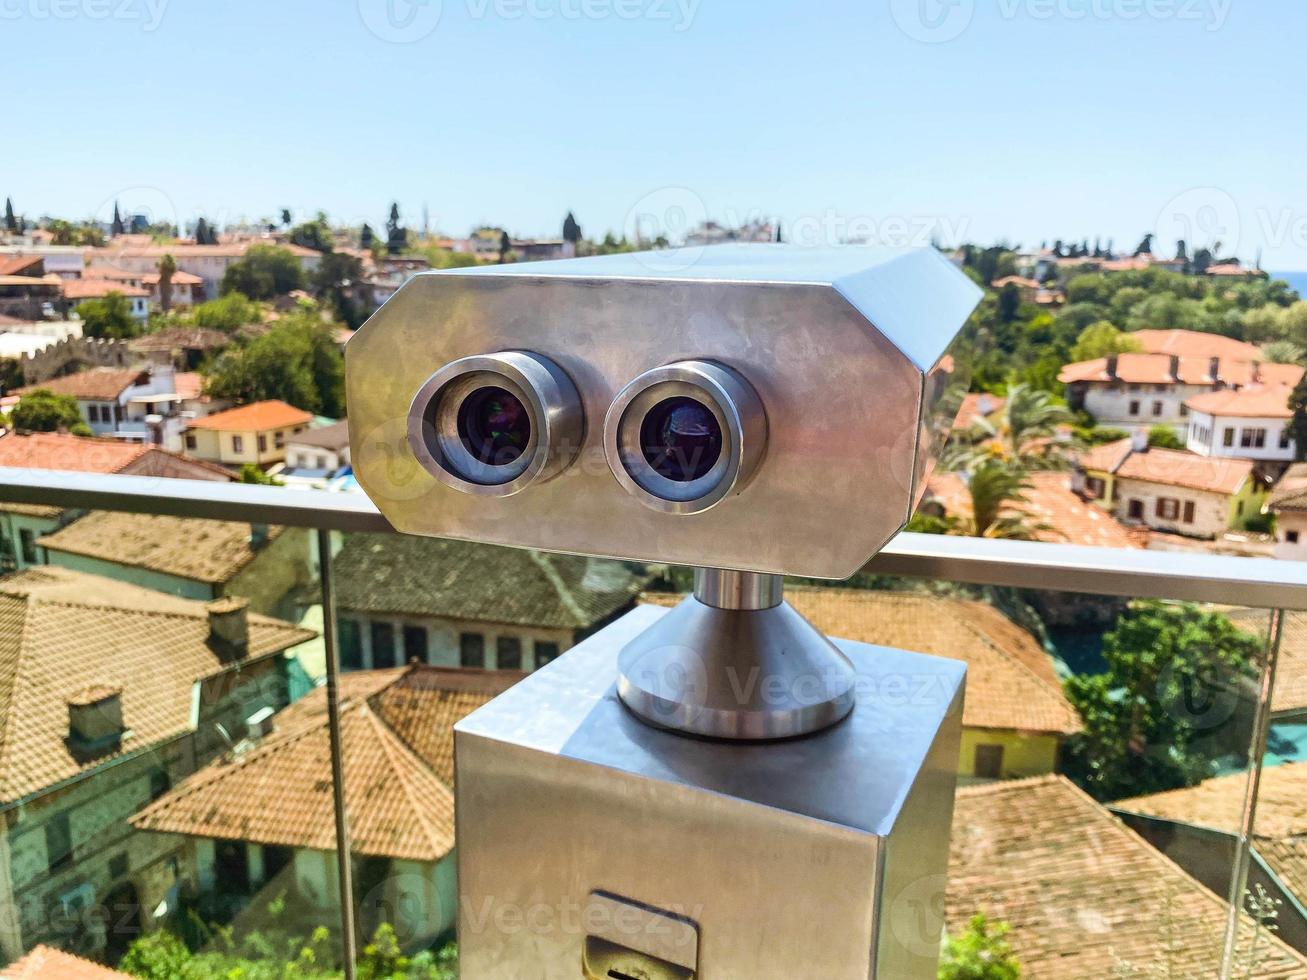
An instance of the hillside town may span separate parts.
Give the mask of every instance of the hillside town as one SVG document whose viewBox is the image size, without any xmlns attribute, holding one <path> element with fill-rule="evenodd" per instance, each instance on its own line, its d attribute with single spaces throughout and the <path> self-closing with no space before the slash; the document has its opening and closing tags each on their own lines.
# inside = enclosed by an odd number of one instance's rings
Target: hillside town
<svg viewBox="0 0 1307 980">
<path fill-rule="evenodd" d="M 410 536 L 332 533 L 329 554 L 305 528 L 0 502 L 0 965 L 0 977 L 253 976 L 256 962 L 314 964 L 291 976 L 336 977 L 335 907 L 353 900 L 373 976 L 454 977 L 458 915 L 452 726 L 464 716 L 640 605 L 673 606 L 688 588 L 686 570 Z M 795 609 L 828 635 L 963 660 L 968 666 L 947 894 L 939 897 L 943 944 L 988 943 L 1035 978 L 1215 976 L 1246 771 L 1268 620 L 1254 610 L 860 576 L 842 584 L 795 582 L 786 593 Z M 908 530 L 1106 548 L 1307 559 L 1307 301 L 1254 265 L 1184 246 L 1161 258 L 1150 235 L 1126 253 L 1089 241 L 1036 248 L 961 246 L 944 253 L 986 292 L 954 356 L 967 377 L 948 444 Z M 257 484 L 328 493 L 361 494 L 351 465 L 342 353 L 354 332 L 410 278 L 428 271 L 666 247 L 668 241 L 591 240 L 569 212 L 556 239 L 524 238 L 487 226 L 458 237 L 406 228 L 395 204 L 383 229 L 334 226 L 325 215 L 219 228 L 202 218 L 182 229 L 116 210 L 110 223 L 28 218 L 9 200 L 0 237 L 0 467 Z M 1281 638 L 1265 782 L 1275 804 L 1253 843 L 1256 865 L 1237 925 L 1238 977 L 1307 979 L 1307 618 L 1292 613 Z M 338 893 L 324 631 L 335 629 L 340 666 L 339 730 L 356 895 Z M 685 236 L 686 244 L 784 241 L 780 223 L 706 224 Z M 1196 719 L 1184 697 L 1193 681 L 1226 699 L 1220 717 Z M 335 622 L 326 622 L 319 584 L 327 562 L 336 579 Z M 1160 911 L 1181 941 L 1158 939 Z"/>
</svg>

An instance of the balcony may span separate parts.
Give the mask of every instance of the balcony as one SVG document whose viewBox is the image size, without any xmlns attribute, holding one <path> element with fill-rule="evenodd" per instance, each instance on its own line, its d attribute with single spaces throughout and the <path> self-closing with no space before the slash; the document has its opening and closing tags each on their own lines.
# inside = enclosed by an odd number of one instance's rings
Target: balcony
<svg viewBox="0 0 1307 980">
<path fill-rule="evenodd" d="M 487 928 L 457 902 L 450 726 L 458 719 L 620 617 L 637 602 L 665 606 L 689 585 L 689 572 L 397 536 L 363 495 L 168 479 L 9 469 L 0 476 L 1 519 L 36 530 L 22 567 L 0 583 L 4 668 L 29 686 L 0 683 L 0 716 L 19 740 L 0 739 L 0 811 L 5 812 L 8 921 L 0 921 L 0 960 L 13 961 L 45 946 L 96 959 L 129 974 L 187 960 L 216 971 L 256 961 L 297 962 L 345 975 L 455 976 L 452 927 Z M 1307 565 L 1294 562 L 902 533 L 847 584 L 790 583 L 791 604 L 829 634 L 967 660 L 969 671 L 948 882 L 920 881 L 900 896 L 899 941 L 925 948 L 961 938 L 1010 949 L 1028 977 L 1307 977 L 1307 749 Z M 57 513 L 92 512 L 52 534 Z M 127 515 L 92 533 L 99 511 Z M 880 697 L 929 697 L 909 684 Z"/>
</svg>

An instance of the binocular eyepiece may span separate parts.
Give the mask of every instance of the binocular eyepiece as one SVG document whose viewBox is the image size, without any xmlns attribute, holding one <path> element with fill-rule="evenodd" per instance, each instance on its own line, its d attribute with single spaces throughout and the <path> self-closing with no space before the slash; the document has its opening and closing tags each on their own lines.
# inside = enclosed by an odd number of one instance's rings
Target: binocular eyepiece
<svg viewBox="0 0 1307 980">
<path fill-rule="evenodd" d="M 423 467 L 446 486 L 469 494 L 508 497 L 563 473 L 576 459 L 585 436 L 586 420 L 577 387 L 555 362 L 529 351 L 508 351 L 456 359 L 432 374 L 415 395 L 408 416 L 409 446 Z M 603 419 L 603 451 L 612 474 L 626 491 L 651 509 L 673 514 L 698 514 L 745 487 L 762 459 L 766 442 L 766 415 L 757 393 L 742 375 L 727 366 L 704 360 L 684 360 L 654 368 L 632 379 L 617 395 Z"/>
</svg>

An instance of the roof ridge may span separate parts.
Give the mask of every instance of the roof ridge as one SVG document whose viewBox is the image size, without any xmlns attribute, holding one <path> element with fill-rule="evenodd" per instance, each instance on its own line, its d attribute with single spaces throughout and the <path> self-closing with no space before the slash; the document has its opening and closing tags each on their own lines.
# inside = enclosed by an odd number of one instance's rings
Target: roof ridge
<svg viewBox="0 0 1307 980">
<path fill-rule="evenodd" d="M 21 667 L 30 611 L 28 602 L 21 601 L 20 622 L 16 633 L 13 658 L 7 684 L 7 699 L 0 714 L 0 759 L 4 758 L 13 737 L 13 729 L 17 724 L 18 712 L 12 710 L 18 681 L 21 676 Z M 9 785 L 10 781 L 8 767 L 0 771 L 0 800 L 10 799 Z M 17 602 L 17 597 L 9 596 Z"/>
<path fill-rule="evenodd" d="M 1082 726 L 1084 721 L 1066 697 L 1063 687 L 1059 683 L 1056 687 L 1045 678 L 1041 676 L 1022 660 L 1010 654 L 985 633 L 968 620 L 963 620 L 963 625 L 992 649 L 1011 662 L 1032 678 L 1043 688 L 1050 693 L 1056 693 L 1061 704 L 1070 710 L 1076 722 Z M 1046 656 L 1048 651 L 1043 651 Z"/>
<path fill-rule="evenodd" d="M 566 584 L 548 556 L 537 550 L 532 549 L 527 551 L 528 558 L 542 571 L 549 583 L 554 589 L 562 603 L 575 618 L 575 625 L 584 625 L 586 618 L 586 614 Z"/>
<path fill-rule="evenodd" d="M 393 728 L 366 701 L 362 703 L 367 720 L 376 728 L 383 753 L 385 753 L 401 789 L 410 804 L 410 811 L 418 821 L 434 851 L 440 851 L 445 844 L 426 815 L 426 811 L 414 794 L 410 783 L 399 770 L 395 752 L 399 751 L 407 754 L 409 764 L 430 775 L 440 788 L 452 796 L 452 790 L 416 752 L 410 748 Z"/>
</svg>

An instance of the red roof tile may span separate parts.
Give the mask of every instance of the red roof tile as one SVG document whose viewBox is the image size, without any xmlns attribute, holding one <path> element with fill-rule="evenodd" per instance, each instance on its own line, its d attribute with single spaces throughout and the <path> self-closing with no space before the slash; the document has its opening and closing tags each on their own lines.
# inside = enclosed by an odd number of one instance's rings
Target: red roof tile
<svg viewBox="0 0 1307 980">
<path fill-rule="evenodd" d="M 1273 384 L 1252 386 L 1239 389 L 1223 389 L 1204 393 L 1187 399 L 1185 403 L 1192 411 L 1222 417 L 1267 418 L 1289 418 L 1292 414 L 1288 402 L 1293 389 L 1292 385 Z"/>
<path fill-rule="evenodd" d="M 129 443 L 114 439 L 83 437 L 60 433 L 8 434 L 0 438 L 0 466 L 67 471 L 230 481 L 234 479 L 231 473 L 215 465 L 151 445 Z"/>
<path fill-rule="evenodd" d="M 17 389 L 15 393 L 21 396 L 42 389 L 80 399 L 111 401 L 119 397 L 126 388 L 149 382 L 149 373 L 141 369 L 94 368 Z"/>
<path fill-rule="evenodd" d="M 132 980 L 131 976 L 43 944 L 35 947 L 20 959 L 0 970 L 0 977 L 4 980 Z"/>
<path fill-rule="evenodd" d="M 312 420 L 312 414 L 278 400 L 267 400 L 216 413 L 190 422 L 191 428 L 225 431 L 260 431 L 306 424 Z"/>
</svg>

